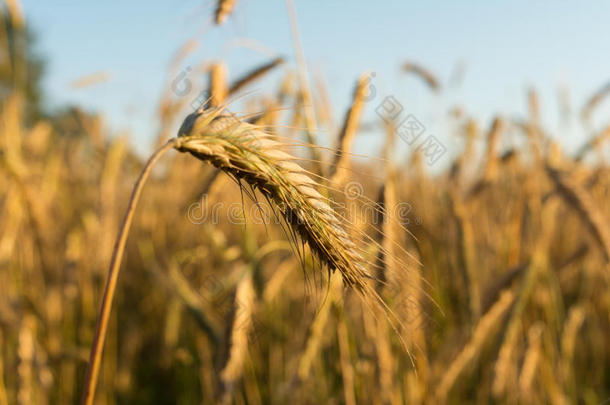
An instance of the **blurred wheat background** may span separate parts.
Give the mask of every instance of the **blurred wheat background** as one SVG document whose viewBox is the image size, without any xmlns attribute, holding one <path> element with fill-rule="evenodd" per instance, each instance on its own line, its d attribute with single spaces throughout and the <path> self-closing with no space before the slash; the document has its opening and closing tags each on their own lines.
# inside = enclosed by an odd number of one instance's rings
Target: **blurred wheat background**
<svg viewBox="0 0 610 405">
<path fill-rule="evenodd" d="M 607 162 L 610 127 L 592 121 L 610 89 L 603 85 L 577 112 L 565 111 L 581 127 L 581 148 L 565 152 L 542 122 L 539 96 L 533 87 L 524 97 L 526 113 L 518 117 L 499 115 L 490 122 L 480 121 L 459 104 L 443 112 L 455 150 L 443 156 L 452 161 L 441 170 L 430 168 L 430 150 L 412 148 L 406 156 L 393 153 L 404 139 L 392 120 L 362 118 L 381 104 L 383 96 L 371 101 L 371 72 L 355 78 L 350 107 L 333 115 L 325 81 L 309 81 L 300 47 L 296 13 L 291 17 L 297 62 L 274 57 L 239 77 L 221 60 L 205 60 L 193 68 L 210 107 L 225 106 L 284 144 L 318 184 L 325 198 L 331 198 L 349 234 L 362 236 L 356 247 L 374 274 L 369 285 L 389 308 L 370 307 L 339 271 L 330 271 L 253 187 L 237 183 L 215 168 L 183 154 L 169 153 L 153 170 L 135 214 L 110 319 L 95 404 L 211 404 L 382 404 L 499 403 L 600 404 L 610 398 L 610 169 Z M 48 113 L 39 88 L 44 62 L 33 50 L 31 33 L 18 0 L 2 2 L 0 48 L 0 404 L 79 404 L 103 289 L 114 243 L 135 181 L 146 160 L 143 147 L 127 135 L 111 134 L 100 115 L 75 106 Z M 168 79 L 157 112 L 158 133 L 148 135 L 157 146 L 176 134 L 194 98 L 180 97 L 173 84 L 194 44 L 175 44 L 178 50 L 165 75 Z M 445 80 L 412 60 L 398 67 L 442 96 Z M 207 18 L 211 24 L 227 24 L 240 1 L 217 1 Z M 367 158 L 353 155 L 354 144 L 372 131 L 381 135 Z M 71 86 L 86 87 L 112 79 L 106 72 L 75 79 Z M 280 79 L 270 85 L 260 85 L 270 72 Z M 319 141 L 320 127 L 331 139 Z"/>
</svg>

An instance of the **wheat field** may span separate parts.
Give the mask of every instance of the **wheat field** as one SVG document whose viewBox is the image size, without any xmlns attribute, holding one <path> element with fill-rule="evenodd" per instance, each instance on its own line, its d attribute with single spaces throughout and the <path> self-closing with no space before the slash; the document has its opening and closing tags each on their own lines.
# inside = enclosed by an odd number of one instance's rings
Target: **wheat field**
<svg viewBox="0 0 610 405">
<path fill-rule="evenodd" d="M 400 157 L 392 153 L 403 139 L 395 122 L 380 117 L 369 123 L 363 114 L 377 106 L 367 100 L 368 72 L 354 78 L 351 106 L 333 121 L 324 87 L 307 83 L 303 58 L 294 64 L 277 57 L 237 78 L 222 60 L 201 65 L 208 96 L 194 112 L 167 85 L 159 103 L 156 154 L 148 161 L 128 136 L 110 136 L 99 116 L 76 108 L 56 118 L 35 113 L 28 89 L 28 42 L 9 40 L 24 28 L 17 0 L 3 2 L 3 50 L 10 63 L 2 75 L 12 84 L 1 93 L 0 120 L 0 404 L 102 404 L 466 404 L 602 404 L 610 398 L 610 173 L 605 148 L 610 128 L 595 128 L 589 120 L 609 91 L 607 85 L 591 96 L 579 115 L 585 137 L 577 153 L 566 153 L 541 123 L 536 91 L 526 94 L 527 113 L 521 117 L 499 116 L 485 123 L 457 108 L 445 113 L 458 146 L 447 169 L 434 173 L 426 164 L 430 156 L 425 148 Z M 353 153 L 354 142 L 372 127 L 382 134 L 380 153 L 363 158 Z M 443 81 L 418 63 L 405 61 L 401 71 L 419 78 L 432 92 L 443 93 Z M 239 1 L 219 1 L 210 18 L 220 25 L 228 19 Z M 271 72 L 281 79 L 275 86 L 255 92 L 247 91 Z M 330 148 L 321 145 L 318 128 L 333 128 Z M 190 52 L 187 43 L 177 54 L 170 71 Z"/>
</svg>

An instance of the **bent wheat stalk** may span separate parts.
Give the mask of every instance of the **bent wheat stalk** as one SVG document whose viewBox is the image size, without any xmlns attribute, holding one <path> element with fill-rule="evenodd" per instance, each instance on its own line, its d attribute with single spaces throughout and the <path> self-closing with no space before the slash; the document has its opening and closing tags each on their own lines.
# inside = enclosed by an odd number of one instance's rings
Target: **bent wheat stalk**
<svg viewBox="0 0 610 405">
<path fill-rule="evenodd" d="M 445 372 L 442 376 L 438 385 L 437 398 L 439 403 L 444 403 L 450 391 L 458 378 L 472 360 L 480 351 L 494 327 L 500 322 L 504 315 L 510 308 L 515 299 L 515 295 L 511 289 L 508 288 L 503 291 L 498 299 L 485 315 L 481 317 L 473 331 L 472 336 L 470 340 L 459 353 L 455 359 L 445 368 Z"/>
<path fill-rule="evenodd" d="M 576 162 L 581 162 L 589 151 L 600 148 L 603 143 L 607 140 L 610 140 L 610 126 L 606 126 L 603 130 L 580 148 L 576 154 L 575 159 Z"/>
<path fill-rule="evenodd" d="M 437 92 L 440 88 L 440 84 L 438 80 L 434 74 L 422 66 L 416 63 L 410 62 L 406 62 L 402 67 L 405 72 L 409 72 L 414 74 L 420 77 L 427 85 L 431 89 Z"/>
<path fill-rule="evenodd" d="M 592 113 L 596 108 L 603 100 L 605 98 L 610 94 L 610 83 L 607 83 L 592 95 L 588 100 L 582 110 L 581 115 L 583 121 L 587 122 L 590 118 Z"/>
<path fill-rule="evenodd" d="M 573 207 L 585 223 L 601 249 L 605 261 L 610 263 L 610 233 L 608 230 L 608 222 L 587 191 L 564 173 L 548 165 L 546 165 L 546 171 L 555 184 L 561 196 L 569 205 Z"/>
<path fill-rule="evenodd" d="M 292 236 L 298 233 L 330 271 L 338 270 L 346 285 L 353 287 L 365 297 L 381 300 L 368 285 L 367 279 L 371 278 L 365 266 L 366 262 L 360 254 L 356 245 L 345 230 L 341 222 L 324 197 L 315 188 L 318 184 L 309 177 L 305 169 L 293 162 L 296 158 L 280 150 L 281 144 L 255 126 L 243 122 L 228 114 L 223 113 L 223 108 L 215 108 L 205 111 L 201 109 L 186 118 L 179 131 L 179 137 L 170 140 L 150 157 L 136 182 L 114 249 L 90 355 L 81 404 L 89 405 L 93 403 L 107 328 L 122 257 L 135 209 L 145 182 L 154 164 L 167 150 L 174 148 L 181 152 L 189 152 L 194 156 L 213 165 L 232 176 L 239 182 L 244 181 L 261 192 L 268 200 L 273 202 L 291 228 Z"/>
<path fill-rule="evenodd" d="M 101 305 L 89 359 L 81 403 L 86 405 L 90 405 L 93 403 L 98 376 L 101 363 L 102 354 L 111 308 L 120 268 L 121 260 L 123 255 L 128 234 L 133 218 L 136 206 L 142 191 L 144 185 L 151 171 L 153 166 L 164 153 L 176 145 L 177 140 L 175 138 L 170 140 L 156 151 L 149 159 L 138 178 L 135 184 L 122 225 L 119 232 L 114 248 Z"/>
<path fill-rule="evenodd" d="M 363 75 L 359 78 L 354 91 L 352 105 L 346 115 L 343 126 L 338 138 L 337 152 L 331 166 L 329 176 L 331 183 L 338 184 L 348 176 L 350 161 L 349 156 L 352 144 L 358 129 L 365 101 L 368 81 L 368 75 Z"/>
</svg>

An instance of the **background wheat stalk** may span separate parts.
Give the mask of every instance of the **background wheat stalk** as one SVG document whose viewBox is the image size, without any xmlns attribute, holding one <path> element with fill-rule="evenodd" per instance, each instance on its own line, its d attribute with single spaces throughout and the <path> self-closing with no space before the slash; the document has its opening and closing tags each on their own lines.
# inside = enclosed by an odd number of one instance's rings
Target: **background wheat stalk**
<svg viewBox="0 0 610 405">
<path fill-rule="evenodd" d="M 585 190 L 577 184 L 565 174 L 552 167 L 547 165 L 547 172 L 557 186 L 561 196 L 576 210 L 590 230 L 594 238 L 598 243 L 607 262 L 610 262 L 610 234 L 607 221 L 601 210 L 596 207 L 594 202 Z"/>
<path fill-rule="evenodd" d="M 217 0 L 217 5 L 215 13 L 215 21 L 217 25 L 223 24 L 227 17 L 233 10 L 237 1 L 238 0 Z"/>
<path fill-rule="evenodd" d="M 328 175 L 332 183 L 339 184 L 346 179 L 349 172 L 350 155 L 351 147 L 358 129 L 364 105 L 368 81 L 368 75 L 362 75 L 359 79 L 354 90 L 352 104 L 346 115 L 343 126 L 337 140 L 337 152 L 330 168 Z"/>
<path fill-rule="evenodd" d="M 228 94 L 231 95 L 235 94 L 245 87 L 263 76 L 278 66 L 284 63 L 284 58 L 278 57 L 248 72 L 242 77 L 238 79 L 229 87 Z"/>
<path fill-rule="evenodd" d="M 435 75 L 431 71 L 420 65 L 414 62 L 407 62 L 403 64 L 402 69 L 406 72 L 411 73 L 421 78 L 428 86 L 432 90 L 437 91 L 440 89 L 440 85 L 439 81 Z"/>
<path fill-rule="evenodd" d="M 175 146 L 177 139 L 172 139 L 157 150 L 148 160 L 136 182 L 113 250 L 110 266 L 107 276 L 105 288 L 97 321 L 96 328 L 89 358 L 82 398 L 82 404 L 90 405 L 93 403 L 105 339 L 120 268 L 121 261 L 124 253 L 125 245 L 136 207 L 144 185 L 154 165 L 163 154 Z"/>
</svg>

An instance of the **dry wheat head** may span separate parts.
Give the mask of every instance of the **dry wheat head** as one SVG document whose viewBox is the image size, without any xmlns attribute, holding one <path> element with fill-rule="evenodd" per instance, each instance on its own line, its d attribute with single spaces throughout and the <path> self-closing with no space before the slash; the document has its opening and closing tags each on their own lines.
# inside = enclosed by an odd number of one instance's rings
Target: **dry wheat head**
<svg viewBox="0 0 610 405">
<path fill-rule="evenodd" d="M 370 276 L 364 261 L 356 245 L 344 228 L 344 224 L 340 220 L 325 198 L 316 190 L 317 184 L 302 167 L 295 163 L 295 157 L 281 150 L 283 145 L 253 125 L 245 123 L 220 109 L 200 110 L 187 116 L 179 131 L 179 140 L 176 149 L 182 152 L 187 152 L 204 161 L 209 162 L 230 175 L 238 182 L 244 182 L 257 189 L 277 208 L 292 230 L 303 239 L 330 270 L 339 270 L 346 284 L 355 288 L 361 292 L 367 292 L 367 280 Z"/>
</svg>

